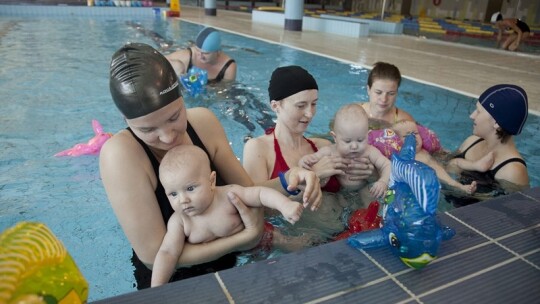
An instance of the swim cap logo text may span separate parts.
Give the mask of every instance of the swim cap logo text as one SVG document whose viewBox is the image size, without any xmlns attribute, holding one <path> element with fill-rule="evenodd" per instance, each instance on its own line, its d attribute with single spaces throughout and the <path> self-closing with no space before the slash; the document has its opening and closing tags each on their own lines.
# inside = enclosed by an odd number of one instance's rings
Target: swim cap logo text
<svg viewBox="0 0 540 304">
<path fill-rule="evenodd" d="M 159 93 L 161 95 L 163 95 L 171 91 L 177 87 L 178 85 L 178 81 L 175 82 L 175 83 L 168 88 L 164 90 Z"/>
</svg>

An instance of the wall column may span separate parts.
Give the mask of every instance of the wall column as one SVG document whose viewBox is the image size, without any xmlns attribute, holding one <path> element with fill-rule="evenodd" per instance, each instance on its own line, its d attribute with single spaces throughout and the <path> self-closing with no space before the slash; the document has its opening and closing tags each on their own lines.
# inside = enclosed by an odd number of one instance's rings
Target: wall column
<svg viewBox="0 0 540 304">
<path fill-rule="evenodd" d="M 217 15 L 216 0 L 204 0 L 205 15 L 211 16 L 215 16 Z"/>
<path fill-rule="evenodd" d="M 302 31 L 302 21 L 304 13 L 304 1 L 290 0 L 285 1 L 285 30 L 296 31 Z"/>
</svg>

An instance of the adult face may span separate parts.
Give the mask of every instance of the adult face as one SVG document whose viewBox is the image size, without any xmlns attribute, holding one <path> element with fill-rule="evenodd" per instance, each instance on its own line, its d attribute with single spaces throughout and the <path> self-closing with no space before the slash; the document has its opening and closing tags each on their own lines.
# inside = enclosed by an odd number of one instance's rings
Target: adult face
<svg viewBox="0 0 540 304">
<path fill-rule="evenodd" d="M 476 109 L 471 113 L 470 117 L 473 121 L 473 134 L 480 137 L 485 138 L 489 134 L 498 128 L 498 126 L 495 120 L 485 109 L 478 101 L 476 104 Z"/>
<path fill-rule="evenodd" d="M 176 100 L 163 107 L 158 110 L 146 115 L 132 119 L 126 119 L 127 124 L 131 127 L 136 136 L 142 140 L 148 145 L 154 148 L 167 151 L 174 147 L 183 143 L 187 127 L 187 115 L 185 106 L 182 96 Z"/>
<path fill-rule="evenodd" d="M 370 105 L 372 111 L 377 112 L 381 112 L 386 113 L 391 110 L 394 106 L 396 101 L 398 90 L 398 82 L 393 80 L 383 79 L 378 79 L 373 82 L 371 87 L 367 86 Z"/>
<path fill-rule="evenodd" d="M 280 101 L 272 101 L 271 104 L 272 109 L 277 113 L 278 122 L 283 124 L 293 132 L 302 133 L 306 130 L 316 113 L 318 98 L 318 90 L 313 89 L 311 90 L 304 90 L 288 97 Z"/>
<path fill-rule="evenodd" d="M 216 61 L 218 52 L 206 52 L 196 47 L 196 51 L 199 61 L 203 62 L 201 63 L 211 64 L 215 62 Z"/>
</svg>

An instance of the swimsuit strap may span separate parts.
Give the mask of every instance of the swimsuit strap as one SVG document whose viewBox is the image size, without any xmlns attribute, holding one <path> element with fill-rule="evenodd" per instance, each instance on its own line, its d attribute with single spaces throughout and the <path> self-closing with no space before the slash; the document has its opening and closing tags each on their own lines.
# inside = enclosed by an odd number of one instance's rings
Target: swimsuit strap
<svg viewBox="0 0 540 304">
<path fill-rule="evenodd" d="M 186 73 L 193 67 L 192 60 L 192 55 L 193 55 L 191 47 L 187 48 L 187 51 L 188 49 L 190 55 L 189 56 L 189 61 L 188 66 L 186 72 Z"/>
<path fill-rule="evenodd" d="M 455 156 L 454 158 L 461 158 L 465 159 L 465 154 L 474 146 L 485 139 L 481 138 L 479 138 L 474 142 L 467 148 L 461 153 Z"/>
<path fill-rule="evenodd" d="M 275 136 L 274 128 L 268 128 L 271 129 L 272 135 L 273 133 L 274 145 L 274 150 L 276 158 L 275 161 L 274 169 L 271 177 L 275 177 L 273 175 L 275 174 L 277 178 L 277 173 L 289 170 L 290 168 L 286 162 L 282 154 L 279 143 L 276 137 Z M 280 172 L 276 172 L 276 170 L 278 171 Z"/>
<path fill-rule="evenodd" d="M 200 138 L 193 128 L 189 122 L 188 120 L 187 128 L 186 132 L 192 141 L 194 145 L 200 147 L 208 156 L 210 160 L 210 162 L 211 170 L 216 172 L 216 184 L 217 186 L 221 186 L 226 185 L 224 181 L 220 175 L 218 170 L 216 170 L 216 168 L 208 151 Z"/>
<path fill-rule="evenodd" d="M 397 123 L 398 119 L 398 112 L 400 110 L 396 107 L 394 108 L 396 108 L 394 120 L 394 124 Z"/>
<path fill-rule="evenodd" d="M 224 76 L 226 71 L 231 64 L 235 62 L 233 59 L 230 59 L 230 60 L 226 62 L 218 74 L 215 79 L 211 80 L 213 82 L 218 82 L 222 80 Z"/>
<path fill-rule="evenodd" d="M 317 153 L 318 149 L 314 142 L 309 139 L 304 137 L 304 138 L 311 146 L 315 153 L 316 151 Z"/>
<path fill-rule="evenodd" d="M 492 173 L 493 178 L 499 170 L 503 167 L 509 163 L 513 162 L 517 162 L 522 163 L 526 168 L 526 164 L 524 160 L 520 158 L 511 158 L 502 162 L 497 166 L 494 169 L 490 170 L 491 175 Z"/>
<path fill-rule="evenodd" d="M 152 165 L 155 174 L 157 179 L 157 183 L 156 188 L 154 192 L 165 224 L 166 224 L 174 212 L 169 202 L 165 192 L 164 188 L 159 179 L 159 167 L 160 163 L 155 156 L 146 143 L 136 136 L 134 132 L 128 127 L 127 129 L 133 136 L 136 140 L 142 147 L 147 155 Z"/>
</svg>

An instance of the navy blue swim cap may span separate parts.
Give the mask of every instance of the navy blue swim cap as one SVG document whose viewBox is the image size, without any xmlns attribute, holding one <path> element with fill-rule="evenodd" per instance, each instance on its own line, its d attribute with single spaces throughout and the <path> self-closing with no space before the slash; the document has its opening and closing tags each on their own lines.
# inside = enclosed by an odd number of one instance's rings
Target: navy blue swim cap
<svg viewBox="0 0 540 304">
<path fill-rule="evenodd" d="M 218 31 L 211 27 L 207 27 L 202 30 L 197 36 L 196 41 L 196 46 L 204 52 L 215 52 L 221 50 L 221 35 Z"/>
<path fill-rule="evenodd" d="M 271 77 L 268 90 L 270 101 L 274 100 L 278 101 L 284 99 L 301 91 L 314 89 L 318 90 L 318 86 L 317 83 L 311 74 L 300 66 L 287 66 L 283 67 L 280 67 L 274 70 Z"/>
<path fill-rule="evenodd" d="M 528 101 L 526 92 L 519 86 L 508 84 L 500 84 L 488 88 L 479 98 L 479 102 L 494 119 L 500 127 L 508 133 L 514 135 L 520 134 L 528 116 Z"/>
<path fill-rule="evenodd" d="M 160 53 L 149 45 L 140 43 L 128 43 L 113 54 L 110 66 L 110 89 L 111 95 L 117 107 L 124 116 L 128 119 L 144 116 L 157 110 L 182 97 L 177 76 L 173 68 L 167 59 Z"/>
</svg>

